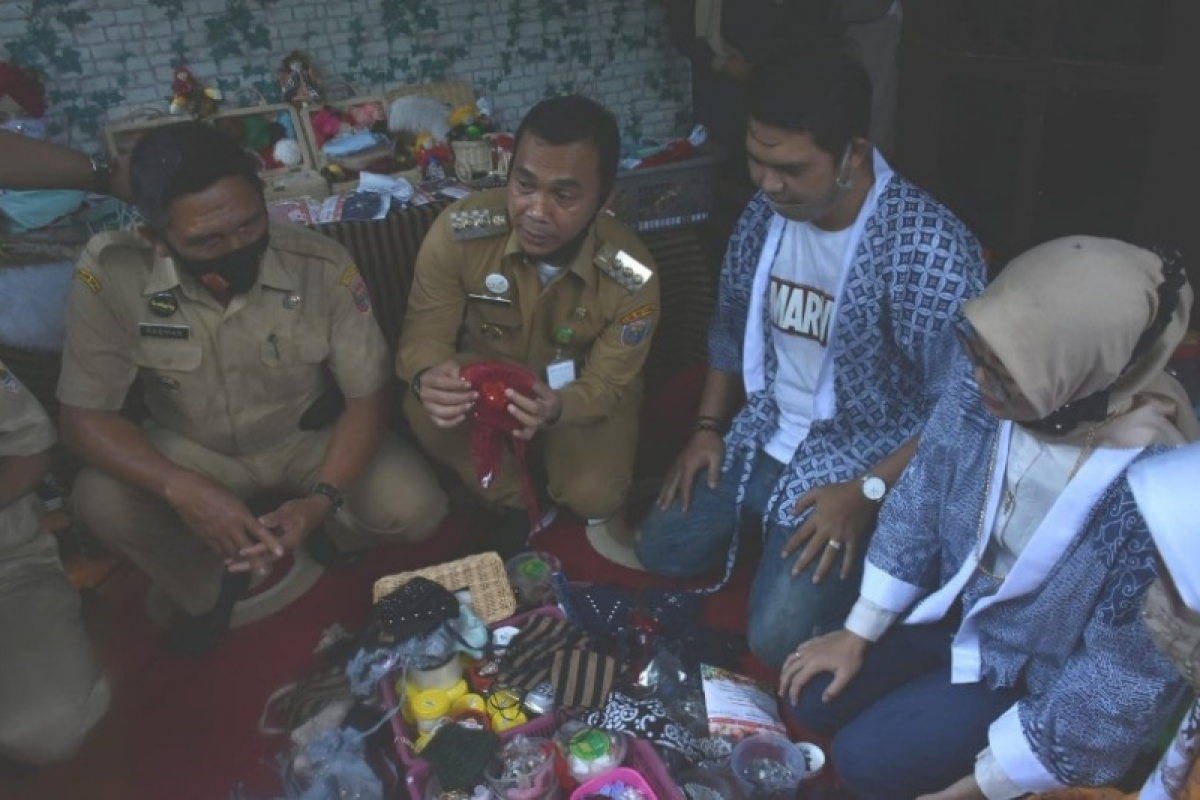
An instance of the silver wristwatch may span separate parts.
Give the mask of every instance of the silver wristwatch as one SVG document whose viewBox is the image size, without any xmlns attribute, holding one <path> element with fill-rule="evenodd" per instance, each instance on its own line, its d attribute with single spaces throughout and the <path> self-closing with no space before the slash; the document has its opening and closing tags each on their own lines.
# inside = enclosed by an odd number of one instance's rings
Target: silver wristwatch
<svg viewBox="0 0 1200 800">
<path fill-rule="evenodd" d="M 888 487 L 885 481 L 881 477 L 868 473 L 861 477 L 861 489 L 864 496 L 869 500 L 876 503 L 881 503 L 887 492 Z"/>
</svg>

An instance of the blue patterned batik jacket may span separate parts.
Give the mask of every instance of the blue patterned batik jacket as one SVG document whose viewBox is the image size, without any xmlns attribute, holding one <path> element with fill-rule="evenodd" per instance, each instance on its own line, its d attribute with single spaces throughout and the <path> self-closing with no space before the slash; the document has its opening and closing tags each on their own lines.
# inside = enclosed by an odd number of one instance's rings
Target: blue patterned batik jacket
<svg viewBox="0 0 1200 800">
<path fill-rule="evenodd" d="M 942 388 L 944 366 L 931 356 L 937 340 L 964 300 L 981 293 L 987 273 L 978 242 L 963 223 L 933 198 L 896 174 L 881 190 L 875 211 L 866 221 L 836 306 L 830 357 L 834 359 L 836 411 L 831 419 L 815 421 L 774 491 L 767 508 L 766 521 L 795 526 L 803 519 L 793 514 L 794 503 L 811 488 L 858 477 L 917 432 Z M 742 373 L 743 344 L 755 273 L 774 211 L 761 193 L 750 202 L 731 239 L 722 270 L 719 303 L 709 328 L 710 367 L 734 374 Z M 737 450 L 753 451 L 764 446 L 777 427 L 778 408 L 773 395 L 778 365 L 768 323 L 769 303 L 762 303 L 766 389 L 749 395 L 727 438 L 726 468 Z"/>
<path fill-rule="evenodd" d="M 1153 450 L 1095 449 L 1047 515 L 1001 584 L 976 569 L 992 453 L 1005 454 L 1005 424 L 986 414 L 965 358 L 954 359 L 954 375 L 923 431 L 918 452 L 885 503 L 867 558 L 862 597 L 892 612 L 910 612 L 909 624 L 941 619 L 959 598 L 964 616 L 951 647 L 951 676 L 956 683 L 984 681 L 992 687 L 1022 687 L 1026 695 L 989 727 L 989 748 L 1008 777 L 1026 791 L 1112 784 L 1123 775 L 1137 753 L 1165 725 L 1184 688 L 1177 671 L 1157 649 L 1139 616 L 1144 596 L 1157 571 L 1157 559 L 1151 538 L 1124 476 L 1129 465 Z M 997 461 L 993 473 L 1002 481 L 1003 463 Z"/>
</svg>

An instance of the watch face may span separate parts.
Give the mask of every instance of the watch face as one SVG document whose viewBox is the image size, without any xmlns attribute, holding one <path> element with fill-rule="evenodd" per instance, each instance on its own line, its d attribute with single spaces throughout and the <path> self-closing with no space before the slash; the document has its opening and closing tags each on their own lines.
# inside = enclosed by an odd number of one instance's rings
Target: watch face
<svg viewBox="0 0 1200 800">
<path fill-rule="evenodd" d="M 864 495 L 869 499 L 873 501 L 881 501 L 886 493 L 886 484 L 881 478 L 874 476 L 869 476 L 863 479 L 862 490 Z"/>
</svg>

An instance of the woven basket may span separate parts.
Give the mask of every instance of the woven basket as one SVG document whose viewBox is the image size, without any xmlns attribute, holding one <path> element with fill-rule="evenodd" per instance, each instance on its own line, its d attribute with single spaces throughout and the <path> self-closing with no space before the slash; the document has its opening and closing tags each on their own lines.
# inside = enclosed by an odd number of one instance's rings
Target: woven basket
<svg viewBox="0 0 1200 800">
<path fill-rule="evenodd" d="M 504 564 L 497 553 L 484 553 L 435 566 L 380 578 L 373 586 L 373 599 L 377 602 L 413 578 L 419 576 L 435 581 L 453 592 L 466 588 L 471 591 L 471 606 L 476 615 L 486 623 L 492 623 L 512 616 L 516 608 L 516 600 L 508 580 Z"/>
<path fill-rule="evenodd" d="M 498 137 L 511 134 L 496 133 L 484 134 L 484 139 L 490 143 L 493 148 L 494 158 L 496 162 L 493 171 L 496 174 L 507 176 L 510 168 L 512 157 L 512 152 L 509 148 L 499 149 L 496 146 L 495 141 Z"/>
<path fill-rule="evenodd" d="M 385 97 L 388 108 L 398 97 L 409 96 L 417 96 L 433 98 L 442 102 L 449 106 L 451 110 L 475 102 L 476 98 L 473 87 L 468 81 L 446 81 L 398 87 L 385 93 Z"/>
<path fill-rule="evenodd" d="M 614 197 L 611 207 L 616 216 L 628 226 L 640 232 L 693 225 L 703 222 L 710 216 L 715 200 L 716 177 L 724 156 L 718 152 L 713 154 L 659 166 L 620 172 L 617 177 Z"/>
<path fill-rule="evenodd" d="M 484 140 L 476 141 L 452 141 L 451 145 L 454 157 L 454 170 L 456 177 L 463 181 L 468 181 L 479 175 L 486 175 L 492 171 L 492 158 L 493 150 L 491 142 Z"/>
</svg>

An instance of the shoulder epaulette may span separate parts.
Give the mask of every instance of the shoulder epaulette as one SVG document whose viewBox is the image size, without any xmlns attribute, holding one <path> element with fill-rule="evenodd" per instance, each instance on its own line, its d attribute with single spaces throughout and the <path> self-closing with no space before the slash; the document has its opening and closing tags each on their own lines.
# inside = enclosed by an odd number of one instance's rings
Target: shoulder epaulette
<svg viewBox="0 0 1200 800">
<path fill-rule="evenodd" d="M 605 274 L 631 293 L 639 290 L 649 281 L 653 274 L 651 270 L 631 255 L 612 244 L 606 242 L 599 249 L 594 259 L 594 264 Z"/>
<path fill-rule="evenodd" d="M 449 224 L 454 242 L 458 242 L 490 237 L 508 233 L 511 228 L 506 209 L 480 209 L 460 210 L 449 212 Z"/>
<path fill-rule="evenodd" d="M 116 230 L 104 232 L 97 234 L 90 239 L 85 249 L 98 263 L 103 263 L 106 256 L 110 256 L 116 253 L 131 250 L 147 254 L 151 253 L 151 245 L 140 235 L 131 231 Z"/>
</svg>

